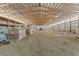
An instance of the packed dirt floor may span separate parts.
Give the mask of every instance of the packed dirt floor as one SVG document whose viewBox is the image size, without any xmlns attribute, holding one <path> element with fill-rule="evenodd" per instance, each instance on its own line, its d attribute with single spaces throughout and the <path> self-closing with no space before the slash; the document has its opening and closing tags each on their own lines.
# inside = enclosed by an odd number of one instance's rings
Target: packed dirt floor
<svg viewBox="0 0 79 59">
<path fill-rule="evenodd" d="M 74 56 L 72 55 L 77 56 L 79 55 L 79 39 L 74 36 L 76 35 L 73 34 L 57 32 L 47 31 L 39 31 L 37 32 L 36 32 L 28 38 L 27 36 L 21 40 L 19 41 L 12 41 L 9 45 L 1 46 L 0 49 L 0 56 Z"/>
</svg>

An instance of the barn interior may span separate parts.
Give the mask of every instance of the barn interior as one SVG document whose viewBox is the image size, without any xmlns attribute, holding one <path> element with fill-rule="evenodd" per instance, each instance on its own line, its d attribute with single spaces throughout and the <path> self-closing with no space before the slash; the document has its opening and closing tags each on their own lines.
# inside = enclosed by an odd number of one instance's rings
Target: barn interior
<svg viewBox="0 0 79 59">
<path fill-rule="evenodd" d="M 79 3 L 0 3 L 0 56 L 79 56 Z"/>
</svg>

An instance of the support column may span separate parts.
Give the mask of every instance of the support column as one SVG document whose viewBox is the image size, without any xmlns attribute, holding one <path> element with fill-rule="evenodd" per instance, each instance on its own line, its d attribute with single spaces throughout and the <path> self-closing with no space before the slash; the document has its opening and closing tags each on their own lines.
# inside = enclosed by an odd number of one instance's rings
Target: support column
<svg viewBox="0 0 79 59">
<path fill-rule="evenodd" d="M 79 33 L 79 16 L 78 18 L 78 35 Z"/>
<path fill-rule="evenodd" d="M 66 21 L 64 24 L 64 33 L 66 30 Z"/>
<path fill-rule="evenodd" d="M 71 22 L 71 18 L 70 20 L 70 24 L 69 22 L 70 26 L 69 32 L 73 31 L 72 30 L 71 25 L 72 27 Z"/>
<path fill-rule="evenodd" d="M 57 25 L 57 31 L 59 31 L 59 25 Z"/>
<path fill-rule="evenodd" d="M 9 40 L 9 34 L 10 24 L 10 18 L 8 21 L 8 33 L 6 34 L 8 34 L 7 38 L 8 37 Z"/>
<path fill-rule="evenodd" d="M 30 25 L 27 25 L 26 34 L 26 35 L 30 35 Z"/>
</svg>

